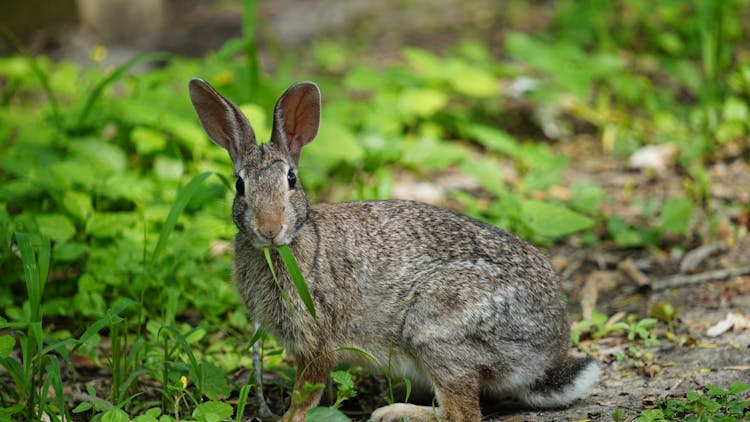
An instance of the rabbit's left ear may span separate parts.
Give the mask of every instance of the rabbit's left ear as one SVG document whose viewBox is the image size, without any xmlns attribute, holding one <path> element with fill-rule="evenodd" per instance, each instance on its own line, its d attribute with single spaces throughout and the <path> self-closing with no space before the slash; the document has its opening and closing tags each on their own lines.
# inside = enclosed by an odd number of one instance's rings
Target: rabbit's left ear
<svg viewBox="0 0 750 422">
<path fill-rule="evenodd" d="M 297 165 L 302 147 L 314 139 L 318 131 L 321 118 L 321 97 L 320 90 L 314 82 L 300 82 L 290 87 L 280 98 L 275 106 L 274 115 L 272 141 L 286 149 Z"/>
</svg>

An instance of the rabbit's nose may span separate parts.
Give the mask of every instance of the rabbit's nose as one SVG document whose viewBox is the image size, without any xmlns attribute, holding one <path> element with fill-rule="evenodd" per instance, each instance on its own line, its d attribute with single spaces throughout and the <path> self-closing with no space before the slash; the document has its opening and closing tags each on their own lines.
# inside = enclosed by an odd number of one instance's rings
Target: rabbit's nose
<svg viewBox="0 0 750 422">
<path fill-rule="evenodd" d="M 264 237 L 270 240 L 272 240 L 279 234 L 282 229 L 282 225 L 281 218 L 268 216 L 264 218 L 258 218 L 258 224 L 257 224 L 259 233 Z"/>
</svg>

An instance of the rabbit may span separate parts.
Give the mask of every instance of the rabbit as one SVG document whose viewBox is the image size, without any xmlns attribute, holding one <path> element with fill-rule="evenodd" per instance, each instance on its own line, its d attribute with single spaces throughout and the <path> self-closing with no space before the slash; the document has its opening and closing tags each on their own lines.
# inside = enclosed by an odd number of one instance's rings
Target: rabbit
<svg viewBox="0 0 750 422">
<path fill-rule="evenodd" d="M 508 232 L 444 208 L 408 200 L 375 200 L 311 206 L 304 192 L 298 166 L 302 148 L 316 137 L 321 119 L 321 95 L 316 83 L 302 82 L 290 86 L 275 105 L 270 143 L 258 144 L 250 124 L 239 108 L 201 79 L 189 81 L 190 98 L 208 138 L 228 151 L 236 176 L 236 192 L 231 213 L 237 227 L 233 279 L 252 316 L 293 356 L 297 371 L 290 407 L 282 417 L 282 421 L 304 421 L 304 413 L 318 404 L 322 391 L 304 391 L 305 384 L 325 384 L 334 363 L 341 360 L 357 360 L 359 354 L 342 349 L 361 349 L 410 379 L 433 389 L 438 406 L 419 406 L 401 403 L 378 408 L 370 416 L 377 421 L 481 421 L 479 392 L 514 397 L 534 408 L 566 407 L 587 394 L 599 377 L 599 364 L 594 358 L 569 356 L 570 339 L 566 305 L 560 294 L 559 279 L 546 256 L 529 243 Z M 289 309 L 272 277 L 261 249 L 286 244 L 292 251 L 307 282 L 317 315 L 314 319 L 306 310 L 276 252 L 271 253 L 280 282 L 295 309 Z"/>
</svg>

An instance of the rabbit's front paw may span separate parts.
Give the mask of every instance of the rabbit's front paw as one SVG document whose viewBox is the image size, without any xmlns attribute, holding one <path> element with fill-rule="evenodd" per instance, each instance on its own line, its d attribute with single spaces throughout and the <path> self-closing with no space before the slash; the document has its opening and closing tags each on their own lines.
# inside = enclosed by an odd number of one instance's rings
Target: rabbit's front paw
<svg viewBox="0 0 750 422">
<path fill-rule="evenodd" d="M 398 403 L 376 409 L 371 415 L 371 419 L 380 422 L 401 422 L 407 420 L 410 422 L 419 422 L 436 421 L 436 409 L 428 406 L 419 406 L 411 404 Z"/>
</svg>

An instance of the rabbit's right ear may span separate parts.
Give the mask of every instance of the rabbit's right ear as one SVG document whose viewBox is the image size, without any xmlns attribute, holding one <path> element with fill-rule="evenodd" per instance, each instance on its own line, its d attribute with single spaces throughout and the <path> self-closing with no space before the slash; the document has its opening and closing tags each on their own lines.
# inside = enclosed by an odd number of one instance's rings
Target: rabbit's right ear
<svg viewBox="0 0 750 422">
<path fill-rule="evenodd" d="M 240 153 L 245 145 L 256 145 L 254 132 L 248 120 L 235 104 L 215 91 L 207 82 L 197 78 L 192 78 L 189 83 L 190 99 L 197 113 L 204 130 L 212 141 L 228 150 L 235 169 L 238 170 Z"/>
</svg>

